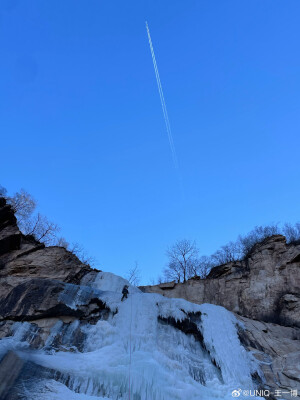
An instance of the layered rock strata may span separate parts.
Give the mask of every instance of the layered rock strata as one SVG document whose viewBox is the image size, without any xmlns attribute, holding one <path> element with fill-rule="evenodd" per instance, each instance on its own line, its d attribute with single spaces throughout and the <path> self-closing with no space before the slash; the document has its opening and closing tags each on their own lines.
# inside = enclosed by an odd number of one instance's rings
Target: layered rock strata
<svg viewBox="0 0 300 400">
<path fill-rule="evenodd" d="M 207 278 L 203 280 L 190 279 L 185 283 L 177 283 L 173 282 L 159 285 L 140 287 L 143 291 L 151 293 L 158 293 L 168 297 L 177 298 L 183 298 L 191 302 L 200 304 L 205 303 L 210 303 L 223 306 L 241 316 L 266 322 L 271 322 L 286 326 L 295 326 L 300 327 L 300 244 L 287 244 L 284 236 L 276 235 L 255 246 L 249 257 L 242 261 L 233 262 L 213 268 Z"/>
<path fill-rule="evenodd" d="M 274 393 L 278 390 L 287 391 L 296 390 L 300 393 L 299 365 L 300 353 L 299 304 L 299 289 L 300 245 L 287 245 L 283 236 L 275 236 L 256 247 L 250 257 L 243 262 L 227 264 L 213 269 L 207 280 L 192 280 L 184 284 L 172 283 L 149 287 L 142 287 L 144 291 L 158 293 L 170 297 L 181 297 L 196 303 L 211 303 L 223 306 L 237 314 L 244 327 L 239 332 L 241 343 L 257 358 L 262 374 L 258 384 Z M 81 263 L 75 255 L 60 247 L 46 247 L 32 237 L 23 235 L 18 229 L 16 219 L 9 205 L 0 197 L 0 338 L 10 339 L 17 332 L 29 343 L 30 349 L 46 349 L 49 345 L 49 352 L 68 351 L 82 351 L 84 340 L 84 330 L 79 328 L 86 324 L 93 325 L 100 319 L 106 319 L 114 314 L 87 286 L 96 278 L 98 272 Z M 68 378 L 57 375 L 57 372 L 40 368 L 30 360 L 24 361 L 16 353 L 9 351 L 0 355 L 0 399 L 15 400 L 23 397 L 20 390 L 23 384 L 29 384 L 32 376 L 50 377 L 65 382 Z M 174 321 L 161 320 L 190 335 L 194 335 L 201 342 L 192 320 L 184 321 L 181 325 Z M 51 337 L 54 327 L 59 327 L 55 337 Z M 284 396 L 280 397 L 289 400 L 291 396 Z"/>
</svg>

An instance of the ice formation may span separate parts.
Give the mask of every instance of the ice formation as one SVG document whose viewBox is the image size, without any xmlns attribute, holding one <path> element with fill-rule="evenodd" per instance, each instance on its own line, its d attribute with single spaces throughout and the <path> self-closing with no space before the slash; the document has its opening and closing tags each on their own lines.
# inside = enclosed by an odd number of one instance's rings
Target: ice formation
<svg viewBox="0 0 300 400">
<path fill-rule="evenodd" d="M 76 320 L 67 324 L 60 321 L 54 325 L 43 348 L 38 350 L 29 350 L 30 337 L 35 334 L 34 324 L 17 322 L 13 327 L 12 336 L 0 341 L 0 357 L 9 349 L 14 349 L 21 358 L 48 371 L 36 382 L 29 387 L 24 387 L 24 398 L 43 400 L 165 400 L 199 400 L 232 399 L 232 391 L 240 389 L 254 390 L 253 374 L 257 372 L 257 366 L 252 356 L 240 343 L 237 331 L 238 322 L 233 314 L 222 307 L 209 304 L 198 305 L 190 303 L 182 299 L 169 299 L 157 294 L 142 293 L 137 287 L 129 286 L 129 297 L 121 303 L 121 294 L 123 286 L 129 283 L 122 278 L 110 273 L 99 272 L 93 283 L 83 282 L 81 286 L 69 285 L 62 295 L 64 302 L 74 309 L 92 295 L 105 303 L 110 312 L 106 317 L 98 320 L 95 325 Z M 76 332 L 82 335 L 82 348 L 78 348 L 73 340 Z M 62 345 L 58 350 L 54 345 L 59 334 Z M 239 398 L 243 398 L 242 392 Z"/>
</svg>

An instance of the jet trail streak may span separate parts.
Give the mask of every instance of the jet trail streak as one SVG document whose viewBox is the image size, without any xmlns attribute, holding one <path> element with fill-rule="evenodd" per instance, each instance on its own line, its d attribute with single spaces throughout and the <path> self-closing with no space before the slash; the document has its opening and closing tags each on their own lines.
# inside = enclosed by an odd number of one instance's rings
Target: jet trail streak
<svg viewBox="0 0 300 400">
<path fill-rule="evenodd" d="M 169 119 L 163 92 L 159 74 L 155 56 L 149 28 L 147 21 L 146 23 L 146 27 L 149 43 L 155 74 L 159 93 L 163 112 L 167 132 L 173 160 L 175 168 L 179 169 L 178 168 L 178 164 L 176 152 L 174 143 L 171 130 Z"/>
</svg>

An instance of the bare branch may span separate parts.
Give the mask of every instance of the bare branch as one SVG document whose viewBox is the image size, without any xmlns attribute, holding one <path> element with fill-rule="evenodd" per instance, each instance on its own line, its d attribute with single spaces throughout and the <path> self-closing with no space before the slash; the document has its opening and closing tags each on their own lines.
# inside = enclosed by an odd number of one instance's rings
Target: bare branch
<svg viewBox="0 0 300 400">
<path fill-rule="evenodd" d="M 165 279 L 171 280 L 175 280 L 178 282 L 185 281 L 196 275 L 199 267 L 198 250 L 194 241 L 183 239 L 184 240 L 179 240 L 171 247 L 166 251 L 169 261 L 167 267 L 164 271 Z"/>
<path fill-rule="evenodd" d="M 7 189 L 1 185 L 0 186 L 0 197 L 5 197 L 6 199 L 7 195 Z"/>
<path fill-rule="evenodd" d="M 57 240 L 57 234 L 60 230 L 58 226 L 54 223 L 49 221 L 46 217 L 39 213 L 31 219 L 25 220 L 22 224 L 22 230 L 25 234 L 34 236 L 36 240 L 43 242 L 46 245 L 54 245 Z"/>
<path fill-rule="evenodd" d="M 128 274 L 127 275 L 127 279 L 131 285 L 132 284 L 134 286 L 138 286 L 138 285 L 140 281 L 140 273 L 141 273 L 139 268 L 138 267 L 138 263 L 139 262 L 135 261 L 135 266 L 129 270 Z"/>
<path fill-rule="evenodd" d="M 19 224 L 23 222 L 29 218 L 32 214 L 36 207 L 36 202 L 32 196 L 27 192 L 23 189 L 20 190 L 20 191 L 16 193 L 11 197 L 7 197 L 7 200 L 9 204 L 10 204 L 18 219 Z"/>
<path fill-rule="evenodd" d="M 82 263 L 91 267 L 93 267 L 96 263 L 96 259 L 93 257 L 88 255 L 88 254 L 84 248 L 83 247 L 83 246 L 78 243 L 73 243 L 72 245 L 68 247 L 68 250 L 78 257 L 78 258 Z"/>
</svg>

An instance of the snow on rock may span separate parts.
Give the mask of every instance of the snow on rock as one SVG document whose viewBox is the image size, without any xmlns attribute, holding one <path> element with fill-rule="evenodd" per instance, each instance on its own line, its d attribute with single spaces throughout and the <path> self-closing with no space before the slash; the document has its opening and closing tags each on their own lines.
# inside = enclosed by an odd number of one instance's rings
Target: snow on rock
<svg viewBox="0 0 300 400">
<path fill-rule="evenodd" d="M 79 326 L 85 338 L 82 352 L 48 352 L 44 349 L 28 353 L 23 349 L 21 334 L 12 338 L 10 344 L 20 341 L 16 348 L 20 356 L 49 370 L 57 371 L 57 382 L 49 379 L 40 382 L 36 388 L 37 398 L 43 400 L 92 400 L 96 399 L 127 400 L 199 400 L 232 399 L 232 391 L 240 388 L 248 390 L 255 389 L 251 376 L 257 368 L 250 353 L 246 352 L 239 342 L 237 331 L 237 321 L 233 314 L 221 307 L 208 304 L 198 305 L 190 303 L 182 299 L 169 299 L 157 294 L 144 293 L 132 286 L 124 279 L 113 274 L 100 272 L 93 283 L 89 284 L 94 296 L 107 305 L 111 311 L 108 319 L 101 319 L 94 325 L 86 324 L 81 326 L 76 320 L 70 332 Z M 71 292 L 65 294 L 73 308 L 87 296 L 88 286 L 82 286 L 83 297 L 74 291 L 75 300 L 70 298 Z M 186 332 L 177 324 L 190 319 L 192 315 L 194 331 Z M 129 297 L 121 303 L 121 291 L 126 283 L 129 287 Z M 59 332 L 60 326 L 58 322 L 52 329 L 47 345 Z"/>
</svg>

